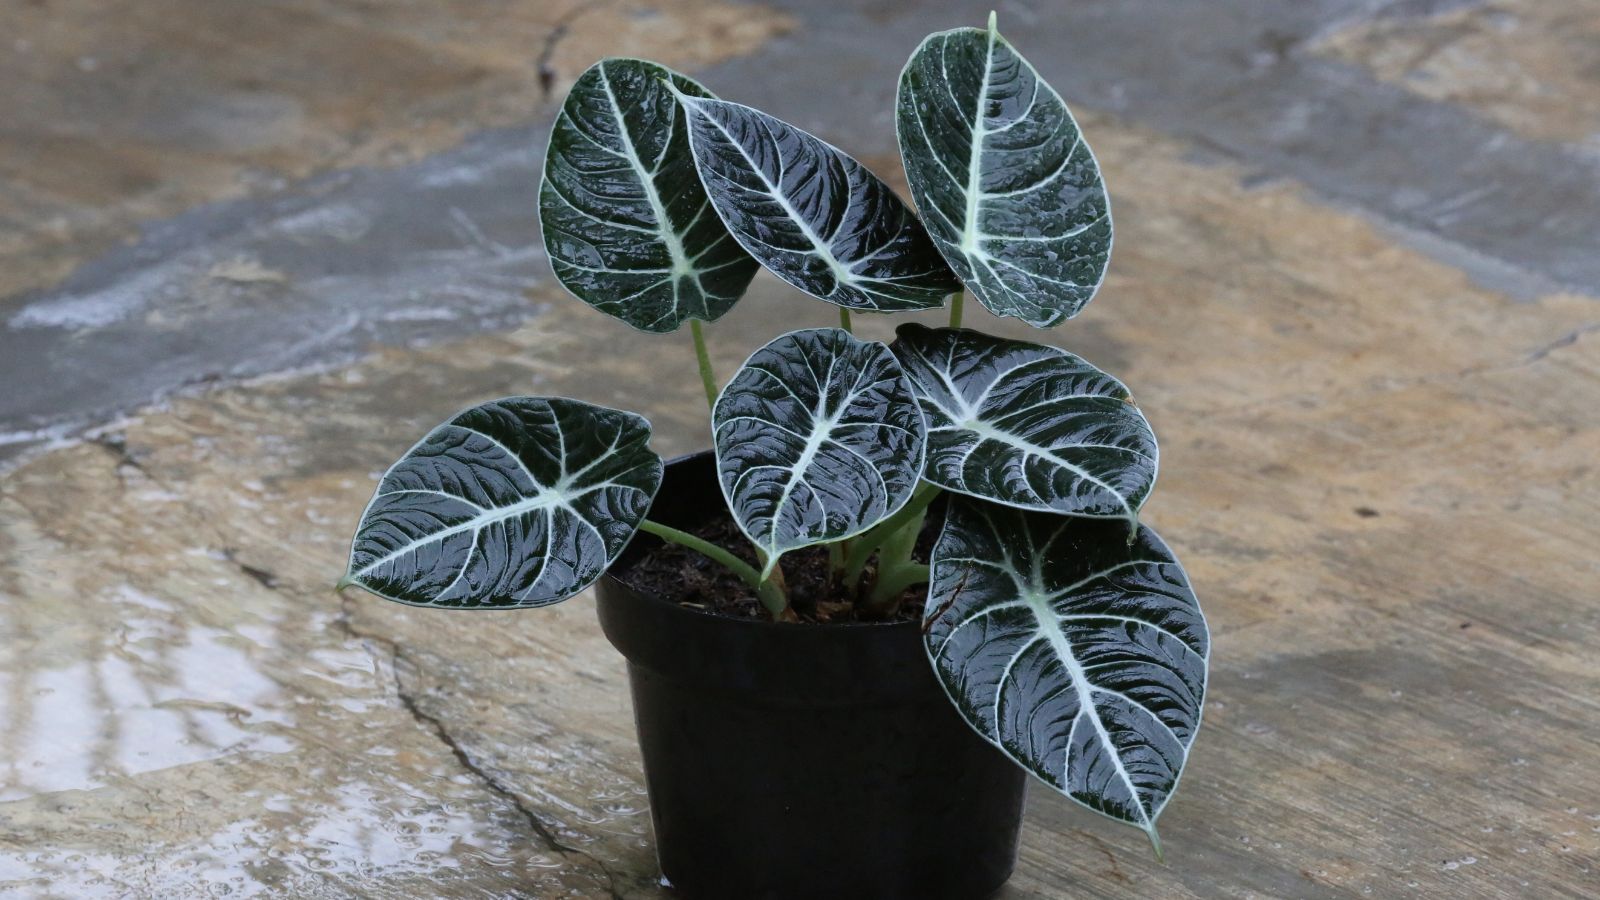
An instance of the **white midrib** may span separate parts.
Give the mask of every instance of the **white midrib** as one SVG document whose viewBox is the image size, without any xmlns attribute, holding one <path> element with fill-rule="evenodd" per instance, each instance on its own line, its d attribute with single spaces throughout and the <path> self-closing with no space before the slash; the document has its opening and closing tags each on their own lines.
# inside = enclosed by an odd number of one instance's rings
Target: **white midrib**
<svg viewBox="0 0 1600 900">
<path fill-rule="evenodd" d="M 778 515 L 786 505 L 794 489 L 814 459 L 821 446 L 827 439 L 836 423 L 831 419 L 819 418 L 814 421 L 813 429 L 791 472 L 790 477 L 781 496 L 773 508 L 773 525 L 770 534 L 767 556 L 762 574 L 763 580 L 778 563 L 780 554 L 777 549 L 777 523 Z"/>
<path fill-rule="evenodd" d="M 627 129 L 618 100 L 614 93 L 603 64 L 600 68 L 601 79 L 618 127 L 618 131 L 627 159 L 639 178 L 647 200 L 658 225 L 658 231 L 668 251 L 672 262 L 671 275 L 674 280 L 674 297 L 676 302 L 677 291 L 676 278 L 693 273 L 693 266 L 687 256 L 680 237 L 671 226 L 664 207 L 657 194 L 650 171 L 645 168 Z"/>
<path fill-rule="evenodd" d="M 983 252 L 978 243 L 978 215 L 981 193 L 981 157 L 987 130 L 984 125 L 985 111 L 994 54 L 995 32 L 990 30 L 987 40 L 985 64 L 973 120 L 971 143 L 972 149 L 969 156 L 965 220 L 962 238 L 962 250 L 968 254 L 979 254 Z"/>
<path fill-rule="evenodd" d="M 1079 716 L 1086 716 L 1095 729 L 1098 738 L 1111 760 L 1118 775 L 1128 789 L 1132 803 L 1138 810 L 1145 829 L 1149 831 L 1150 821 L 1138 791 L 1127 772 L 1093 702 L 1094 689 L 1061 629 L 1055 626 L 1055 612 L 1050 607 L 1046 596 L 1029 591 L 1023 597 L 1036 621 L 1036 630 L 1048 640 L 1052 649 L 1067 670 L 1080 704 Z M 1062 752 L 1065 756 L 1071 753 L 1070 740 Z M 1063 758 L 1063 774 L 1067 771 L 1070 760 Z"/>
<path fill-rule="evenodd" d="M 747 162 L 750 169 L 766 188 L 771 197 L 775 200 L 813 246 L 815 255 L 824 260 L 838 282 L 854 286 L 857 281 L 857 275 L 846 267 L 837 259 L 828 246 L 789 202 L 778 185 L 774 185 L 735 137 L 719 122 L 707 114 L 706 119 L 723 134 Z M 684 98 L 694 104 L 696 98 Z"/>
<path fill-rule="evenodd" d="M 419 548 L 463 532 L 474 531 L 494 522 L 534 511 L 562 506 L 566 501 L 560 492 L 552 490 L 507 506 L 490 508 L 467 520 L 432 533 L 408 544 L 370 563 L 354 573 L 352 577 L 362 576 Z"/>
</svg>

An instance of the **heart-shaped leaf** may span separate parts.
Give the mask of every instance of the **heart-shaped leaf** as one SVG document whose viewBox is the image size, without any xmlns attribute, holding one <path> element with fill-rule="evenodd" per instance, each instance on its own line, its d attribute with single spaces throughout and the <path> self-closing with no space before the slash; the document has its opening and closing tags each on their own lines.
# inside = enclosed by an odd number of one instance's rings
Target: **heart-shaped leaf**
<svg viewBox="0 0 1600 900">
<path fill-rule="evenodd" d="M 926 226 L 949 264 L 983 304 L 996 315 L 1017 317 L 1036 327 L 1049 327 L 1073 316 L 1094 296 L 1104 276 L 1113 241 L 1110 210 L 1099 167 L 1064 101 L 996 30 L 992 16 L 988 30 L 965 28 L 930 35 L 911 56 L 900 77 L 897 104 L 897 130 L 907 179 Z"/>
<path fill-rule="evenodd" d="M 973 499 L 952 498 L 943 531 L 932 553 L 932 576 L 924 631 L 926 647 L 938 678 L 962 715 L 979 733 L 1040 779 L 1096 812 L 1143 829 L 1155 840 L 1155 822 L 1175 789 L 1201 719 L 1209 650 L 1209 632 L 1185 573 L 1166 545 L 1150 529 L 1141 527 L 1130 545 L 1125 531 L 1111 523 L 1016 510 Z"/>
<path fill-rule="evenodd" d="M 1145 418 L 1130 401 L 1127 389 L 1116 379 L 1075 356 L 1052 347 L 992 337 L 972 330 L 936 329 L 910 323 L 899 327 L 893 349 L 917 392 L 929 426 L 928 464 L 922 477 L 944 488 L 1022 508 L 1084 516 L 1135 519 L 1156 478 L 1159 458 L 1155 438 Z"/>
<path fill-rule="evenodd" d="M 666 80 L 685 95 L 709 97 L 709 92 L 688 77 L 642 59 L 605 59 L 586 70 L 572 87 L 554 124 L 546 156 L 540 195 L 540 215 L 546 248 L 556 277 L 576 297 L 640 330 L 659 333 L 673 331 L 689 318 L 713 321 L 728 311 L 745 291 L 758 266 L 729 235 L 714 212 L 694 170 L 685 123 Z"/>
<path fill-rule="evenodd" d="M 737 524 L 767 555 L 765 576 L 787 550 L 856 535 L 883 520 L 906 503 L 917 484 L 924 457 L 924 423 L 911 387 L 892 353 L 882 343 L 860 341 L 839 328 L 794 331 L 776 339 L 752 355 L 723 391 L 713 411 L 714 441 L 720 482 Z"/>
<path fill-rule="evenodd" d="M 689 118 L 690 143 L 701 179 L 719 216 L 745 250 L 785 281 L 815 297 L 849 308 L 887 312 L 939 307 L 960 285 L 913 214 L 886 184 L 842 151 L 783 121 L 739 104 L 682 94 L 678 97 Z"/>
<path fill-rule="evenodd" d="M 643 417 L 572 400 L 512 397 L 469 408 L 430 432 L 385 473 L 357 528 L 345 584 L 355 584 L 387 599 L 418 606 L 496 609 L 543 606 L 569 598 L 595 581 L 621 552 L 648 511 L 662 477 L 663 462 L 647 447 L 652 428 Z"/>
</svg>

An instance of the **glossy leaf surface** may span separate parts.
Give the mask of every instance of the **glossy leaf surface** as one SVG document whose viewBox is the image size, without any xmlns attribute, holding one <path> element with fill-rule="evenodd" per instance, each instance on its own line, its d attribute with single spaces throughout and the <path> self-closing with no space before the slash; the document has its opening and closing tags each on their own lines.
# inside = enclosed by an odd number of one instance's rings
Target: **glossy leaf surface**
<svg viewBox="0 0 1600 900">
<path fill-rule="evenodd" d="M 798 128 L 753 109 L 733 103 L 684 95 L 679 100 L 689 115 L 690 142 L 701 179 L 722 221 L 749 253 L 785 281 L 815 297 L 852 309 L 891 311 L 935 308 L 961 286 L 913 214 L 888 186 L 848 155 Z"/>
<path fill-rule="evenodd" d="M 720 482 L 738 526 L 767 554 L 768 571 L 783 551 L 853 536 L 877 524 L 905 504 L 917 484 L 924 457 L 924 421 L 909 384 L 893 354 L 882 343 L 860 341 L 841 329 L 814 329 L 786 333 L 752 355 L 725 388 L 713 411 L 714 440 Z"/>
<path fill-rule="evenodd" d="M 1158 452 L 1153 432 L 1121 382 L 1076 356 L 1052 347 L 994 337 L 970 330 L 934 329 L 909 323 L 900 327 L 893 348 L 922 402 L 929 430 L 928 463 L 923 477 L 947 489 L 1022 508 L 1086 516 L 1134 519 L 1157 478 Z"/>
<path fill-rule="evenodd" d="M 620 553 L 647 512 L 662 478 L 663 462 L 647 447 L 652 429 L 642 417 L 573 400 L 512 397 L 469 408 L 430 432 L 386 472 L 358 525 L 345 580 L 388 599 L 419 606 L 493 609 L 543 606 L 569 598 L 594 582 Z"/>
<path fill-rule="evenodd" d="M 1156 820 L 1176 787 L 1202 716 L 1209 650 L 1208 629 L 1182 567 L 1150 529 L 1141 527 L 1130 545 L 1126 531 L 1112 523 L 1017 510 L 973 499 L 952 497 L 945 528 L 933 551 L 925 642 L 937 676 L 963 716 L 982 735 L 1043 781 L 1094 811 L 1145 830 L 1154 840 Z"/>
<path fill-rule="evenodd" d="M 912 193 L 930 234 L 953 269 L 985 306 L 997 315 L 1017 317 L 1036 327 L 1049 327 L 1075 315 L 1093 297 L 1103 279 L 1112 245 L 1112 223 L 1099 166 L 1062 99 L 993 27 L 986 30 L 963 28 L 930 35 L 910 58 L 901 75 L 897 103 L 897 128 L 904 166 Z"/>
<path fill-rule="evenodd" d="M 546 247 L 556 278 L 579 299 L 646 332 L 672 332 L 689 318 L 711 321 L 726 313 L 743 294 L 758 266 L 728 233 L 713 210 L 695 172 L 683 115 L 664 78 L 686 95 L 710 97 L 703 87 L 685 76 L 641 59 L 606 59 L 588 68 L 573 85 L 553 126 L 540 191 L 540 215 Z"/>
</svg>

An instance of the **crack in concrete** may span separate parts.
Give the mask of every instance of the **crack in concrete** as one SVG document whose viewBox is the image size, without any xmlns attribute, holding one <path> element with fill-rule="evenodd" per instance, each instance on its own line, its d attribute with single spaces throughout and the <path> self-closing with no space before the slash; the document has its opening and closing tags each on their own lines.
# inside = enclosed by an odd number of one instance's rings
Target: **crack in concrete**
<svg viewBox="0 0 1600 900">
<path fill-rule="evenodd" d="M 616 876 L 606 864 L 592 854 L 560 841 L 518 795 L 477 764 L 438 718 L 421 710 L 412 694 L 400 687 L 398 669 L 402 655 L 396 651 L 395 658 L 397 696 L 408 713 L 420 724 L 428 726 L 451 753 L 461 767 L 480 781 L 487 789 L 508 801 L 526 821 L 530 829 L 549 847 L 562 855 L 582 857 L 597 867 L 606 878 L 608 889 L 612 897 L 621 900 L 622 896 L 616 885 Z"/>
<path fill-rule="evenodd" d="M 277 590 L 279 583 L 278 576 L 274 572 L 245 563 L 237 558 L 237 549 L 232 547 L 224 547 L 220 552 L 223 557 L 237 568 L 241 573 L 255 581 L 268 590 Z"/>
<path fill-rule="evenodd" d="M 90 443 L 103 449 L 115 459 L 118 471 L 125 466 L 135 471 L 162 490 L 175 493 L 171 487 L 144 465 L 139 456 L 129 450 L 124 433 L 107 432 L 96 435 L 90 439 Z M 238 558 L 238 548 L 231 546 L 224 546 L 218 551 L 223 558 L 243 574 L 268 590 L 276 591 L 281 583 L 279 577 L 275 572 L 246 563 Z M 220 532 L 212 529 L 217 537 L 221 537 Z"/>
<path fill-rule="evenodd" d="M 617 885 L 617 876 L 606 863 L 590 853 L 561 841 L 517 794 L 477 763 L 449 731 L 441 719 L 422 710 L 415 696 L 403 684 L 400 672 L 402 663 L 410 665 L 400 644 L 387 636 L 362 631 L 355 626 L 349 598 L 341 594 L 338 599 L 340 611 L 335 621 L 340 630 L 349 637 L 361 641 L 371 655 L 370 644 L 382 644 L 389 653 L 396 693 L 401 705 L 414 721 L 430 730 L 450 752 L 458 765 L 482 784 L 485 788 L 509 802 L 543 844 L 556 853 L 585 860 L 604 876 L 608 892 L 614 900 L 622 900 L 623 896 Z M 167 486 L 148 469 L 128 447 L 125 436 L 119 433 L 107 433 L 92 437 L 91 442 L 111 455 L 119 468 L 127 466 L 164 490 Z M 224 545 L 219 554 L 244 575 L 272 592 L 278 590 L 281 581 L 276 573 L 247 563 L 238 558 L 238 548 Z"/>
<path fill-rule="evenodd" d="M 364 643 L 371 655 L 370 643 L 380 644 L 388 651 L 396 693 L 401 705 L 416 723 L 428 729 L 451 754 L 459 766 L 492 793 L 509 802 L 539 840 L 551 850 L 566 857 L 576 857 L 586 861 L 604 876 L 607 889 L 613 900 L 625 900 L 618 886 L 616 873 L 603 861 L 591 853 L 561 841 L 518 794 L 481 766 L 451 733 L 440 718 L 421 709 L 414 694 L 405 687 L 400 671 L 402 665 L 413 665 L 398 642 L 386 636 L 363 631 L 355 626 L 349 598 L 341 594 L 339 598 L 340 612 L 335 621 L 341 632 Z M 374 655 L 374 662 L 382 662 Z"/>
<path fill-rule="evenodd" d="M 1528 364 L 1544 359 L 1556 350 L 1574 345 L 1585 335 L 1600 331 L 1600 322 L 1595 322 L 1577 328 L 1535 349 L 1524 357 L 1522 364 Z"/>
<path fill-rule="evenodd" d="M 108 432 L 95 435 L 89 442 L 107 452 L 115 459 L 118 471 L 125 466 L 135 471 L 161 489 L 173 493 L 172 488 L 143 464 L 140 458 L 128 448 L 125 435 L 121 433 Z M 268 590 L 276 591 L 281 583 L 279 576 L 273 571 L 249 564 L 238 558 L 238 548 L 231 546 L 222 546 L 218 552 L 224 560 L 234 566 L 239 572 Z M 221 538 L 220 531 L 214 535 Z"/>
<path fill-rule="evenodd" d="M 1340 402 L 1360 397 L 1384 395 L 1420 386 L 1443 384 L 1483 375 L 1497 375 L 1525 369 L 1547 358 L 1556 351 L 1574 345 L 1586 335 L 1600 332 L 1600 321 L 1580 326 L 1527 352 L 1518 358 L 1506 361 L 1485 361 L 1442 372 L 1431 372 L 1378 384 L 1369 381 L 1330 393 L 1326 391 L 1303 391 L 1270 396 L 1243 405 L 1215 410 L 1212 415 L 1247 415 L 1256 414 L 1287 404 L 1311 402 L 1326 403 Z"/>
<path fill-rule="evenodd" d="M 558 73 L 551 63 L 555 51 L 568 34 L 572 25 L 586 13 L 606 5 L 606 2 L 583 2 L 571 8 L 560 17 L 542 43 L 536 64 L 541 92 L 545 101 L 550 99 Z"/>
<path fill-rule="evenodd" d="M 118 468 L 126 466 L 142 474 L 156 484 L 162 484 L 145 467 L 135 454 L 128 449 L 125 437 L 117 433 L 106 433 L 95 436 L 91 442 L 106 451 L 116 460 Z"/>
</svg>

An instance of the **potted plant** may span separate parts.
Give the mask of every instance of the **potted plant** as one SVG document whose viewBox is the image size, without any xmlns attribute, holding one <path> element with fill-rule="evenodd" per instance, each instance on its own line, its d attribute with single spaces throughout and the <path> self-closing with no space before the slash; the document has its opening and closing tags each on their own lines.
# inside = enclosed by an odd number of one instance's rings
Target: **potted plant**
<svg viewBox="0 0 1600 900">
<path fill-rule="evenodd" d="M 691 79 L 641 59 L 603 59 L 578 78 L 553 128 L 539 197 L 544 239 L 556 277 L 576 297 L 642 331 L 669 332 L 689 323 L 712 416 L 712 450 L 663 465 L 644 417 L 566 398 L 511 397 L 466 409 L 427 434 L 387 471 L 358 523 L 345 584 L 403 603 L 448 610 L 548 606 L 596 585 L 602 629 L 627 659 L 663 876 L 695 897 L 979 897 L 996 890 L 1013 867 L 1026 772 L 1098 813 L 1143 829 L 1157 848 L 1155 821 L 1175 789 L 1201 718 L 1209 649 L 1207 628 L 1180 563 L 1137 515 L 1157 478 L 1157 444 L 1145 418 L 1117 379 L 1064 350 L 960 329 L 964 291 L 992 312 L 1045 329 L 1074 316 L 1095 294 L 1108 262 L 1113 230 L 1099 167 L 1062 99 L 990 25 L 931 34 L 912 54 L 898 82 L 897 129 L 905 170 L 921 219 L 852 157 L 781 120 L 714 96 Z M 840 310 L 840 327 L 790 331 L 761 348 L 719 389 L 700 328 L 736 303 L 759 266 Z M 902 325 L 892 346 L 854 337 L 849 314 L 934 309 L 953 297 L 949 328 Z"/>
</svg>

